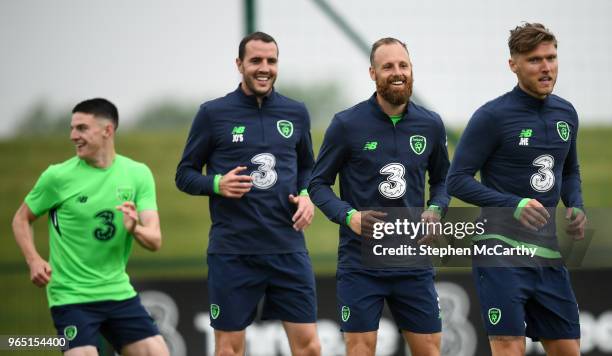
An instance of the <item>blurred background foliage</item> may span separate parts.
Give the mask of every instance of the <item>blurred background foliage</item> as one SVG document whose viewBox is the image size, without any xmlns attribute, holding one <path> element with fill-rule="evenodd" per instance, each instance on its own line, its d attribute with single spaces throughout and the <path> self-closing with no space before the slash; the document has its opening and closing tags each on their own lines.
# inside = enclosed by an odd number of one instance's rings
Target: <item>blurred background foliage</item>
<svg viewBox="0 0 612 356">
<path fill-rule="evenodd" d="M 204 284 L 205 270 L 205 254 L 210 223 L 207 197 L 195 197 L 179 192 L 174 185 L 175 168 L 180 158 L 190 124 L 199 104 L 171 99 L 153 102 L 143 110 L 133 125 L 119 128 L 116 145 L 118 152 L 148 165 L 155 175 L 164 241 L 163 248 L 154 255 L 136 245 L 127 270 L 132 278 L 201 278 Z M 48 312 L 44 290 L 36 288 L 29 282 L 28 269 L 13 239 L 10 224 L 13 214 L 42 171 L 50 164 L 60 162 L 74 155 L 73 147 L 68 137 L 69 132 L 70 108 L 52 108 L 43 101 L 38 101 L 24 116 L 17 135 L 10 139 L 0 140 L 0 193 L 2 197 L 0 208 L 0 282 L 7 290 L 0 305 L 0 334 L 28 333 L 33 334 L 53 334 L 52 324 Z M 612 197 L 612 152 L 607 148 L 612 127 L 582 126 L 579 135 L 579 151 L 586 207 L 609 207 Z M 313 118 L 313 142 L 316 155 L 320 146 L 325 128 L 335 112 L 348 106 L 332 83 L 315 87 L 304 88 L 292 87 L 279 88 L 280 93 L 305 101 Z M 338 227 L 326 219 L 321 212 L 317 211 L 313 224 L 305 233 L 315 272 L 319 275 L 334 275 L 338 240 Z M 43 256 L 48 256 L 47 218 L 41 218 L 35 224 L 36 245 Z M 612 242 L 597 248 L 598 256 L 609 256 L 612 251 Z M 465 206 L 463 202 L 453 199 L 452 206 Z M 449 142 L 449 151 L 452 157 L 455 142 Z M 449 128 L 449 133 L 460 134 L 460 130 Z M 456 269 L 448 272 L 465 272 Z"/>
</svg>

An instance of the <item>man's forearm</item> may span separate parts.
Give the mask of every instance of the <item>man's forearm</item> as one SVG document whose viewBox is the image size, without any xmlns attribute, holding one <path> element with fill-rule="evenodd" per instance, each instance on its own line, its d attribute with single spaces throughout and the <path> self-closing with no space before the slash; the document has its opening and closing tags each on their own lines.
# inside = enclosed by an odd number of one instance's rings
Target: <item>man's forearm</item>
<svg viewBox="0 0 612 356">
<path fill-rule="evenodd" d="M 37 251 L 34 242 L 33 234 L 33 230 L 31 225 L 29 221 L 25 218 L 21 217 L 18 213 L 13 220 L 12 225 L 13 231 L 17 245 L 18 245 L 28 265 L 33 261 L 37 260 L 42 258 Z"/>
<path fill-rule="evenodd" d="M 149 226 L 145 226 L 137 224 L 134 229 L 132 234 L 136 239 L 140 245 L 147 249 L 151 251 L 156 251 L 160 249 L 162 244 L 162 237 L 160 229 L 155 227 Z"/>
</svg>

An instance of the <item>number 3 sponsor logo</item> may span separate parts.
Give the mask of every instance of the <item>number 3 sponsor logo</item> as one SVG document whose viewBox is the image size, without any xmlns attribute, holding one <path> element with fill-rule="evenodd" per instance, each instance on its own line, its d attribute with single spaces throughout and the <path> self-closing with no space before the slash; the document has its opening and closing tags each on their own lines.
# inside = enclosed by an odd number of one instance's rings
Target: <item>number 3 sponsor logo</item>
<svg viewBox="0 0 612 356">
<path fill-rule="evenodd" d="M 405 194 L 406 188 L 406 182 L 404 178 L 405 172 L 405 168 L 402 164 L 398 163 L 390 163 L 381 168 L 380 173 L 384 175 L 388 175 L 387 179 L 379 184 L 378 188 L 380 193 L 385 197 L 391 199 L 396 199 L 400 198 Z"/>
<path fill-rule="evenodd" d="M 112 239 L 115 235 L 116 231 L 116 227 L 114 223 L 114 212 L 110 210 L 104 210 L 95 214 L 94 218 L 101 220 L 102 227 L 98 227 L 94 229 L 93 234 L 96 239 L 102 241 L 106 241 Z"/>
<path fill-rule="evenodd" d="M 534 160 L 532 164 L 537 167 L 540 167 L 537 173 L 532 174 L 530 181 L 531 186 L 535 191 L 540 192 L 547 192 L 554 186 L 555 182 L 555 178 L 554 173 L 552 170 L 554 166 L 554 158 L 550 155 L 546 154 L 538 157 Z"/>
<path fill-rule="evenodd" d="M 271 187 L 276 183 L 277 179 L 277 172 L 274 170 L 275 166 L 276 160 L 274 155 L 269 153 L 261 153 L 254 156 L 251 160 L 252 163 L 260 165 L 257 170 L 251 173 L 252 181 L 254 186 L 260 189 L 267 189 Z"/>
</svg>

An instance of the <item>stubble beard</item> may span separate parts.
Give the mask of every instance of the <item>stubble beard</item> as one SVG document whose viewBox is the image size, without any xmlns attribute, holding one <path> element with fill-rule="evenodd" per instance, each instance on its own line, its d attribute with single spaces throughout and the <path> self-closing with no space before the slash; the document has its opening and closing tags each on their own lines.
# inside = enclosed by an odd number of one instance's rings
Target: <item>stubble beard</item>
<svg viewBox="0 0 612 356">
<path fill-rule="evenodd" d="M 256 83 L 257 80 L 254 78 L 249 76 L 245 76 L 245 83 L 246 85 L 253 94 L 257 97 L 263 97 L 267 95 L 272 89 L 276 80 L 276 76 L 270 78 L 269 80 L 271 83 L 268 89 L 264 91 L 258 88 L 257 84 Z"/>
</svg>

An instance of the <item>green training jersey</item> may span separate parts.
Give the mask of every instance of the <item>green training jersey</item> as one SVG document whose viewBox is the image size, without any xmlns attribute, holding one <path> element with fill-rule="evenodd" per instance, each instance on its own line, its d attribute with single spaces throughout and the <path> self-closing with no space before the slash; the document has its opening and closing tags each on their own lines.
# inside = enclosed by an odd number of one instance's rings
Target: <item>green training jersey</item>
<svg viewBox="0 0 612 356">
<path fill-rule="evenodd" d="M 117 154 L 112 164 L 106 168 L 94 168 L 76 156 L 62 163 L 49 166 L 39 178 L 33 189 L 25 198 L 25 203 L 37 217 L 48 212 L 49 218 L 50 255 L 49 259 L 52 269 L 51 280 L 47 287 L 47 296 L 50 307 L 60 305 L 107 300 L 125 300 L 136 295 L 125 269 L 133 244 L 133 237 L 128 233 L 123 224 L 123 214 L 115 208 L 126 201 L 133 201 L 136 205 L 138 212 L 145 210 L 157 210 L 154 178 L 148 166 Z"/>
</svg>

